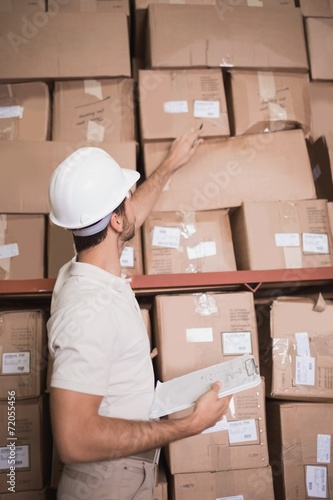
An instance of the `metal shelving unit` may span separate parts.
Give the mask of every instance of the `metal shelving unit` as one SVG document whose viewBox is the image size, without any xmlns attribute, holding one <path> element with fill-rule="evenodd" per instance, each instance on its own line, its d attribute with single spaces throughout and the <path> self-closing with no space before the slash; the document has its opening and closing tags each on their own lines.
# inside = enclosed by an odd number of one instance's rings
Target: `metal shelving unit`
<svg viewBox="0 0 333 500">
<path fill-rule="evenodd" d="M 282 289 L 296 290 L 314 287 L 332 287 L 333 279 L 333 267 L 323 267 L 319 268 L 293 269 L 284 269 L 253 271 L 241 271 L 198 273 L 151 275 L 140 275 L 132 276 L 131 286 L 138 297 L 157 294 L 158 293 L 181 292 L 244 289 L 250 290 L 254 293 L 277 288 Z M 46 299 L 51 297 L 55 281 L 54 279 L 37 279 L 35 280 L 16 280 L 0 281 L 0 298 L 42 298 Z"/>
</svg>

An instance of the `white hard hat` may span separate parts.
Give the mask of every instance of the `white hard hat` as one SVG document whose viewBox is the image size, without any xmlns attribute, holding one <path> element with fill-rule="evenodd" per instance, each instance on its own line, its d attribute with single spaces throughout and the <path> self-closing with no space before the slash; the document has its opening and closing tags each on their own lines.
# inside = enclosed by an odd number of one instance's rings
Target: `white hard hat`
<svg viewBox="0 0 333 500">
<path fill-rule="evenodd" d="M 74 152 L 57 167 L 51 177 L 49 187 L 49 198 L 51 207 L 50 218 L 54 224 L 67 229 L 80 229 L 94 224 L 112 212 L 124 199 L 127 193 L 138 180 L 140 175 L 137 171 L 123 168 L 107 153 L 103 149 L 95 147 L 83 147 Z"/>
</svg>

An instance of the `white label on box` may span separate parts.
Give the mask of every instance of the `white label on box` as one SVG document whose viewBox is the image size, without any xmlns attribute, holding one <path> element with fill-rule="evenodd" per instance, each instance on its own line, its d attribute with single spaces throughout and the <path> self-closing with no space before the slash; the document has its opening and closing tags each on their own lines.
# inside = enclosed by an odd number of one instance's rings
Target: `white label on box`
<svg viewBox="0 0 333 500">
<path fill-rule="evenodd" d="M 307 496 L 310 498 L 322 498 L 327 499 L 327 470 L 325 466 L 314 466 L 306 465 L 306 482 Z"/>
<path fill-rule="evenodd" d="M 87 139 L 88 141 L 97 142 L 102 142 L 104 141 L 105 131 L 105 127 L 99 124 L 92 120 L 88 120 L 87 133 Z"/>
<path fill-rule="evenodd" d="M 222 336 L 223 354 L 228 354 L 235 355 L 239 354 L 252 353 L 252 349 L 251 332 L 222 332 Z"/>
<path fill-rule="evenodd" d="M 96 80 L 90 79 L 86 79 L 88 80 L 84 80 L 84 92 L 91 95 L 95 97 L 99 100 L 103 99 L 102 87 L 101 83 Z"/>
<path fill-rule="evenodd" d="M 331 461 L 331 435 L 327 434 L 325 435 L 321 434 L 317 434 L 317 462 L 320 463 L 330 463 Z"/>
<path fill-rule="evenodd" d="M 237 496 L 220 497 L 215 500 L 244 500 L 244 499 L 243 495 L 235 495 Z"/>
<path fill-rule="evenodd" d="M 181 232 L 179 228 L 172 228 L 157 226 L 155 226 L 153 230 L 152 244 L 153 246 L 169 248 L 175 248 L 175 249 L 179 248 Z"/>
<path fill-rule="evenodd" d="M 11 462 L 12 454 L 15 461 L 15 469 L 21 469 L 30 467 L 29 460 L 29 445 L 25 445 L 21 446 L 12 446 L 0 447 L 0 470 L 4 470 L 9 469 L 10 466 L 14 466 Z"/>
<path fill-rule="evenodd" d="M 194 102 L 194 117 L 197 118 L 219 118 L 220 116 L 220 102 L 218 101 L 209 101 L 197 100 L 195 101 Z"/>
<path fill-rule="evenodd" d="M 0 106 L 0 119 L 13 118 L 20 118 L 20 120 L 23 116 L 23 112 L 24 110 L 22 106 L 15 105 L 13 106 Z"/>
<path fill-rule="evenodd" d="M 15 257 L 19 255 L 19 249 L 18 244 L 14 243 L 12 244 L 0 245 L 0 259 L 4 259 L 12 257 Z"/>
<path fill-rule="evenodd" d="M 213 329 L 208 327 L 204 328 L 187 328 L 186 331 L 186 341 L 189 342 L 213 342 Z"/>
<path fill-rule="evenodd" d="M 181 113 L 188 113 L 188 105 L 187 101 L 166 101 L 168 102 L 164 102 L 163 107 L 165 113 L 176 113 L 174 114 Z"/>
<path fill-rule="evenodd" d="M 257 441 L 257 432 L 255 419 L 245 420 L 239 421 L 229 422 L 229 427 L 228 431 L 230 444 L 241 443 L 251 441 Z"/>
<path fill-rule="evenodd" d="M 276 233 L 275 236 L 275 242 L 276 246 L 281 247 L 299 247 L 300 245 L 300 241 L 299 234 L 297 233 Z"/>
<path fill-rule="evenodd" d="M 300 356 L 310 357 L 310 347 L 308 333 L 306 332 L 299 332 L 295 333 L 297 355 Z"/>
<path fill-rule="evenodd" d="M 306 385 L 315 386 L 315 358 L 313 357 L 296 356 L 296 385 Z"/>
<path fill-rule="evenodd" d="M 206 434 L 211 433 L 224 431 L 228 430 L 228 428 L 229 424 L 227 420 L 226 415 L 224 415 L 222 419 L 218 421 L 215 425 L 206 429 L 202 432 L 202 434 Z"/>
<path fill-rule="evenodd" d="M 121 255 L 120 260 L 121 267 L 128 268 L 134 268 L 134 248 L 130 246 L 125 246 L 127 247 L 124 247 Z"/>
<path fill-rule="evenodd" d="M 209 242 L 202 242 L 197 245 L 194 247 L 187 247 L 187 254 L 189 259 L 192 260 L 194 259 L 208 257 L 216 255 L 216 243 L 212 241 L 207 241 Z"/>
<path fill-rule="evenodd" d="M 2 358 L 2 375 L 9 374 L 26 374 L 30 373 L 30 352 L 9 352 L 3 353 Z"/>
<path fill-rule="evenodd" d="M 303 246 L 303 251 L 306 252 L 321 254 L 329 254 L 328 245 L 328 238 L 327 234 L 304 233 L 302 234 Z"/>
<path fill-rule="evenodd" d="M 247 0 L 247 5 L 251 7 L 263 7 L 263 0 Z"/>
</svg>

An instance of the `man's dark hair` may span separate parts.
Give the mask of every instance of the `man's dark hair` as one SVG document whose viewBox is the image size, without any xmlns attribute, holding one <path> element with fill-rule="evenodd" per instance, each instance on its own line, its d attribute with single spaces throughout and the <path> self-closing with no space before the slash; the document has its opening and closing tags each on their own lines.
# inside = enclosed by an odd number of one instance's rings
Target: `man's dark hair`
<svg viewBox="0 0 333 500">
<path fill-rule="evenodd" d="M 106 228 L 99 232 L 95 234 L 88 236 L 77 236 L 73 234 L 74 243 L 77 254 L 78 253 L 93 247 L 100 243 L 106 238 L 108 226 Z M 118 207 L 113 210 L 113 212 L 119 215 L 125 215 L 125 205 L 126 197 Z"/>
</svg>

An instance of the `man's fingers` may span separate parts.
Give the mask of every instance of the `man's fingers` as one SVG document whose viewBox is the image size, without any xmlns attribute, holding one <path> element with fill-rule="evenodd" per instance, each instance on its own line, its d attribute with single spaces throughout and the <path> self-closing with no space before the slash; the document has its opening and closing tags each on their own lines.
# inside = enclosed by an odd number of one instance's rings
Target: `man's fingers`
<svg viewBox="0 0 333 500">
<path fill-rule="evenodd" d="M 220 381 L 217 381 L 212 384 L 211 389 L 215 391 L 218 394 L 221 388 L 221 384 L 222 385 Z"/>
</svg>

